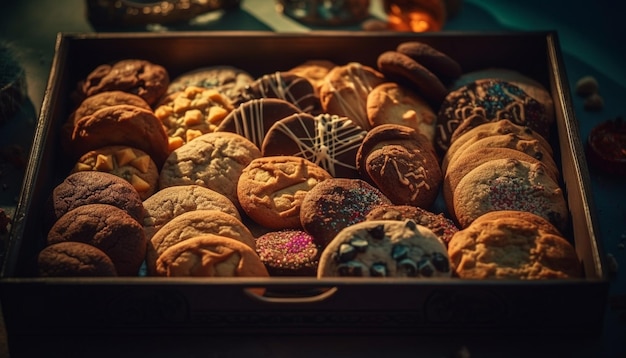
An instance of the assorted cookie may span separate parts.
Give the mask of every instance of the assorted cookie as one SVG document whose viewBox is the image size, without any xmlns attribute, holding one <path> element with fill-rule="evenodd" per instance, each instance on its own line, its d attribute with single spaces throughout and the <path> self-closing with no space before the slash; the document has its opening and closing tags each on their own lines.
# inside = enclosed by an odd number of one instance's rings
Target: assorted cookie
<svg viewBox="0 0 626 358">
<path fill-rule="evenodd" d="M 172 81 L 164 67 L 136 58 L 98 66 L 81 79 L 72 95 L 73 105 L 60 131 L 61 147 L 75 163 L 61 183 L 55 187 L 45 209 L 44 228 L 48 239 L 36 260 L 40 276 L 165 276 L 242 277 L 295 276 L 312 277 L 503 278 L 534 279 L 580 277 L 580 264 L 571 243 L 561 235 L 570 225 L 558 159 L 550 137 L 555 118 L 552 97 L 542 84 L 514 70 L 495 68 L 466 72 L 454 58 L 424 42 L 406 41 L 376 55 L 374 64 L 313 59 L 255 77 L 241 68 L 225 65 L 208 66 L 180 73 Z"/>
</svg>

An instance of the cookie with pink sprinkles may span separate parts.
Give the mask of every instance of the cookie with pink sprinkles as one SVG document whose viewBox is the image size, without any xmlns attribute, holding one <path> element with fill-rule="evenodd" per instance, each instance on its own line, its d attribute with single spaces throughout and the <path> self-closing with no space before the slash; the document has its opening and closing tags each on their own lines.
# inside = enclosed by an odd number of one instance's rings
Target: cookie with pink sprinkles
<svg viewBox="0 0 626 358">
<path fill-rule="evenodd" d="M 321 251 L 319 246 L 314 241 L 311 235 L 301 230 L 293 229 L 285 229 L 287 230 L 272 231 L 259 236 L 256 241 L 256 251 L 271 276 L 315 276 Z"/>
<path fill-rule="evenodd" d="M 462 228 L 466 227 L 478 217 L 490 211 L 503 210 L 515 210 L 531 212 L 548 220 L 559 229 L 564 229 L 568 221 L 569 214 L 563 191 L 555 181 L 548 173 L 545 166 L 541 163 L 533 163 L 515 159 L 495 159 L 486 162 L 473 169 L 460 180 L 453 194 L 453 203 L 456 220 Z"/>
</svg>

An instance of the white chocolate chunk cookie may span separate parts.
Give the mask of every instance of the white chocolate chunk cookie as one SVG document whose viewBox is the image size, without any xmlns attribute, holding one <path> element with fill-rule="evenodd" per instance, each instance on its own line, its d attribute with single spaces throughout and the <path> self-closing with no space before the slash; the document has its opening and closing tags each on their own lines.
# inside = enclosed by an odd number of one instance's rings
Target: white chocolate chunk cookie
<svg viewBox="0 0 626 358">
<path fill-rule="evenodd" d="M 155 163 L 148 154 L 141 150 L 126 146 L 107 146 L 102 148 L 90 151 L 86 153 L 78 160 L 71 172 L 86 171 L 99 171 L 113 174 L 126 180 L 134 186 L 143 201 L 154 193 L 158 187 L 158 180 L 159 172 Z"/>
<path fill-rule="evenodd" d="M 411 278 L 450 277 L 451 273 L 449 258 L 445 244 L 429 229 L 410 220 L 399 221 L 395 220 L 373 220 L 362 222 L 346 227 L 327 245 L 322 254 L 318 268 L 318 278 L 325 277 L 346 276 L 369 277 L 407 277 Z"/>
</svg>

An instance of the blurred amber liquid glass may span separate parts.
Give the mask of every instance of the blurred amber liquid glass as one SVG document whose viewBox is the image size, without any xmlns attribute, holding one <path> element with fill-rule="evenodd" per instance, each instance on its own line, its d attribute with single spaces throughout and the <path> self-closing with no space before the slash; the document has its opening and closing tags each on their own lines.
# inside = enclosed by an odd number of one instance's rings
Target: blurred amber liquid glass
<svg viewBox="0 0 626 358">
<path fill-rule="evenodd" d="M 383 5 L 388 18 L 389 27 L 394 30 L 399 31 L 425 32 L 441 30 L 446 20 L 446 9 L 444 0 L 384 0 Z"/>
</svg>

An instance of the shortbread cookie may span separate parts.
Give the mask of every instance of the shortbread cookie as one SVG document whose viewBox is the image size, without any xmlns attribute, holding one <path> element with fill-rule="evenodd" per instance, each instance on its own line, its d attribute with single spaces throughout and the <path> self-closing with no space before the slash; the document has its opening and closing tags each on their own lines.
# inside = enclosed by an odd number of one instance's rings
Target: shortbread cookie
<svg viewBox="0 0 626 358">
<path fill-rule="evenodd" d="M 448 93 L 448 90 L 438 77 L 422 65 L 410 57 L 402 53 L 395 51 L 385 51 L 378 56 L 377 63 L 378 69 L 389 79 L 414 89 L 430 103 L 434 108 L 438 108 Z"/>
<path fill-rule="evenodd" d="M 304 197 L 308 191 L 320 182 L 332 177 L 329 173 L 317 165 L 301 157 L 289 156 L 270 156 L 255 159 L 247 166 L 243 170 L 237 185 L 237 192 L 240 205 L 249 217 L 259 224 L 271 229 L 301 229 L 300 216 L 300 206 Z"/>
<path fill-rule="evenodd" d="M 233 109 L 230 99 L 215 89 L 209 89 L 201 87 L 190 86 L 179 92 L 175 92 L 167 96 L 160 101 L 154 112 L 156 117 L 160 120 L 165 128 L 169 138 L 169 147 L 170 151 L 175 149 L 203 134 L 215 131 L 222 121 Z"/>
<path fill-rule="evenodd" d="M 232 101 L 238 97 L 244 89 L 254 81 L 254 78 L 247 72 L 237 67 L 224 65 L 218 65 L 214 66 L 202 67 L 181 74 L 174 78 L 169 85 L 167 90 L 167 94 L 183 91 L 188 87 L 199 87 L 216 90 L 227 97 Z"/>
<path fill-rule="evenodd" d="M 358 223 L 345 228 L 328 244 L 322 253 L 319 264 L 318 273 L 318 278 L 342 276 L 367 277 L 399 277 L 414 278 L 451 277 L 451 271 L 450 264 L 445 244 L 429 229 L 410 220 L 399 221 L 395 220 L 376 220 Z"/>
<path fill-rule="evenodd" d="M 448 246 L 448 251 L 453 270 L 457 276 L 463 279 L 552 279 L 577 278 L 582 276 L 582 268 L 574 247 L 562 237 L 544 231 L 529 221 L 512 218 L 498 218 L 491 220 L 477 221 L 454 235 Z"/>
<path fill-rule="evenodd" d="M 488 221 L 504 218 L 508 218 L 522 221 L 526 221 L 536 226 L 540 230 L 553 235 L 563 236 L 560 230 L 555 227 L 551 222 L 542 217 L 527 211 L 509 210 L 498 210 L 485 213 L 474 220 L 474 223 L 478 223 Z"/>
<path fill-rule="evenodd" d="M 75 124 L 68 148 L 73 156 L 77 158 L 91 150 L 113 145 L 123 145 L 139 149 L 149 154 L 159 168 L 170 153 L 167 135 L 160 121 L 152 111 L 131 105 L 117 105 L 103 108 L 90 115 L 81 118 Z"/>
<path fill-rule="evenodd" d="M 333 178 L 322 181 L 310 190 L 304 198 L 301 205 L 300 216 L 301 223 L 304 230 L 313 236 L 317 244 L 324 247 L 332 240 L 339 231 L 348 226 L 365 220 L 366 214 L 375 207 L 382 205 L 391 205 L 392 203 L 385 195 L 376 188 L 361 179 Z"/>
<path fill-rule="evenodd" d="M 366 134 L 364 130 L 348 118 L 335 115 L 323 114 L 315 116 L 305 113 L 298 113 L 277 121 L 268 131 L 261 149 L 263 156 L 285 155 L 302 157 L 320 166 L 334 177 L 342 177 L 355 178 L 359 176 L 356 166 L 356 155 L 359 147 Z"/>
<path fill-rule="evenodd" d="M 146 238 L 141 224 L 122 209 L 108 204 L 86 204 L 69 211 L 58 219 L 49 231 L 47 237 L 47 244 L 49 245 L 61 242 L 73 241 L 80 242 L 94 246 L 103 251 L 111 260 L 115 266 L 117 274 L 121 276 L 137 276 L 141 265 L 144 260 L 146 252 Z"/>
<path fill-rule="evenodd" d="M 110 258 L 101 250 L 91 245 L 80 242 L 60 242 L 55 244 L 49 245 L 40 251 L 37 257 L 37 272 L 39 276 L 44 277 L 108 277 L 117 276 L 116 270 L 114 265 Z"/>
<path fill-rule="evenodd" d="M 259 99 L 254 99 L 244 102 L 226 116 L 215 131 L 220 132 L 224 131 L 236 133 L 246 138 L 256 145 L 261 149 L 266 134 L 274 123 L 291 115 L 303 112 L 291 103 L 281 99 L 275 98 L 261 98 Z"/>
<path fill-rule="evenodd" d="M 283 71 L 277 71 L 277 72 L 266 74 L 258 78 L 248 86 L 234 104 L 239 105 L 252 99 L 269 98 L 276 98 L 284 100 L 291 103 L 303 112 L 312 113 L 320 110 L 320 102 L 311 83 L 305 78 L 289 72 Z"/>
<path fill-rule="evenodd" d="M 178 277 L 269 277 L 267 270 L 254 250 L 248 246 L 236 240 L 218 235 L 206 234 L 180 242 L 164 251 L 156 263 L 156 272 L 157 276 Z"/>
<path fill-rule="evenodd" d="M 461 76 L 463 72 L 459 63 L 454 59 L 448 55 L 423 42 L 415 41 L 407 41 L 400 44 L 396 47 L 396 51 L 405 55 L 411 58 L 429 70 L 444 82 L 448 82 Z"/>
<path fill-rule="evenodd" d="M 435 124 L 437 116 L 431 106 L 419 95 L 415 92 L 405 87 L 393 82 L 388 82 L 375 87 L 368 96 L 367 103 L 367 112 L 369 123 L 373 127 L 383 124 L 396 124 L 411 127 L 427 137 L 430 141 L 434 143 Z"/>
<path fill-rule="evenodd" d="M 162 66 L 143 59 L 125 59 L 111 64 L 102 64 L 94 69 L 87 75 L 85 79 L 79 82 L 77 88 L 77 98 L 81 101 L 85 98 L 102 92 L 109 91 L 118 90 L 138 95 L 142 98 L 150 105 L 155 104 L 165 93 L 170 82 L 169 74 L 166 69 Z"/>
<path fill-rule="evenodd" d="M 463 154 L 475 152 L 485 148 L 507 148 L 516 150 L 528 155 L 541 161 L 553 177 L 558 177 L 559 170 L 552 156 L 538 140 L 534 139 L 526 139 L 522 136 L 513 133 L 496 135 L 486 137 L 471 143 L 469 142 L 455 151 L 453 156 L 449 157 L 446 156 L 447 162 L 442 161 L 442 168 L 448 172 L 448 167 L 459 161 Z"/>
<path fill-rule="evenodd" d="M 140 196 L 136 189 L 127 181 L 120 177 L 109 173 L 97 171 L 80 171 L 69 175 L 54 188 L 47 202 L 44 212 L 44 230 L 49 230 L 56 220 L 69 211 L 83 205 L 90 204 L 109 204 L 124 210 L 136 220 L 142 222 L 144 215 L 144 207 Z"/>
<path fill-rule="evenodd" d="M 458 130 L 457 136 L 482 123 L 507 119 L 513 123 L 522 126 L 528 126 L 545 138 L 550 138 L 550 128 L 554 120 L 546 109 L 546 106 L 530 96 L 519 87 L 511 83 L 499 80 L 486 79 L 473 82 L 449 93 L 443 102 L 438 113 L 436 137 L 436 146 L 442 153 L 446 151 L 450 145 L 453 133 Z"/>
<path fill-rule="evenodd" d="M 542 136 L 527 126 L 521 126 L 513 123 L 507 119 L 477 124 L 471 129 L 461 134 L 457 132 L 453 133 L 451 143 L 442 160 L 442 169 L 445 171 L 449 161 L 459 150 L 476 141 L 489 136 L 507 134 L 514 134 L 522 139 L 531 140 L 537 140 L 545 152 L 551 156 L 553 155 L 553 151 L 549 142 Z M 479 117 L 472 117 L 470 121 Z"/>
<path fill-rule="evenodd" d="M 219 210 L 234 217 L 238 220 L 242 220 L 237 208 L 233 202 L 222 194 L 202 186 L 190 184 L 191 185 L 179 185 L 165 188 L 158 191 L 143 202 L 145 210 L 145 216 L 143 220 L 143 225 L 147 240 L 151 239 L 154 233 L 173 218 L 186 212 L 197 210 Z"/>
<path fill-rule="evenodd" d="M 434 148 L 429 139 L 414 129 L 409 127 L 393 124 L 385 124 L 373 128 L 367 134 L 357 154 L 357 167 L 362 176 L 373 183 L 395 204 L 402 204 L 428 208 L 433 204 L 438 195 L 443 177 Z"/>
<path fill-rule="evenodd" d="M 529 211 L 546 219 L 561 230 L 566 226 L 569 216 L 567 205 L 561 188 L 547 173 L 544 164 L 534 164 L 514 159 L 494 159 L 478 166 L 464 176 L 459 182 L 453 194 L 453 202 L 454 212 L 459 225 L 463 228 L 467 227 L 474 219 L 488 212 L 498 210 L 510 210 Z"/>
<path fill-rule="evenodd" d="M 237 195 L 236 186 L 242 171 L 252 160 L 261 156 L 260 150 L 249 140 L 235 133 L 225 132 L 211 132 L 197 138 L 172 152 L 165 162 L 159 176 L 159 185 L 161 189 L 178 185 L 200 185 L 216 191 L 224 195 L 236 205 L 239 206 Z"/>
<path fill-rule="evenodd" d="M 459 230 L 455 223 L 440 213 L 436 214 L 430 211 L 417 207 L 409 205 L 383 205 L 372 209 L 366 216 L 366 220 L 399 220 L 401 221 L 409 219 L 420 225 L 427 227 L 440 239 L 447 245 L 455 233 Z"/>
<path fill-rule="evenodd" d="M 233 239 L 241 242 L 254 250 L 256 248 L 254 236 L 244 224 L 233 216 L 218 210 L 194 210 L 179 215 L 173 218 L 156 231 L 148 243 L 146 253 L 146 262 L 149 275 L 154 273 L 157 258 L 166 250 L 170 247 L 178 243 L 194 237 L 205 234 L 214 234 Z"/>
<path fill-rule="evenodd" d="M 321 251 L 311 235 L 301 230 L 286 229 L 288 230 L 283 230 L 267 232 L 256 239 L 256 251 L 271 276 L 316 276 Z"/>
<path fill-rule="evenodd" d="M 357 62 L 350 62 L 344 65 L 338 65 L 331 69 L 326 76 L 319 90 L 322 108 L 325 113 L 346 117 L 365 130 L 370 130 L 370 125 L 367 116 L 367 98 L 370 92 L 377 86 L 386 81 L 384 75 L 375 69 Z"/>
<path fill-rule="evenodd" d="M 143 201 L 153 194 L 158 188 L 158 182 L 159 170 L 150 156 L 142 150 L 126 146 L 109 146 L 90 151 L 80 157 L 71 172 L 84 171 L 100 171 L 110 173 L 120 177 L 132 184 L 139 194 Z"/>
</svg>

